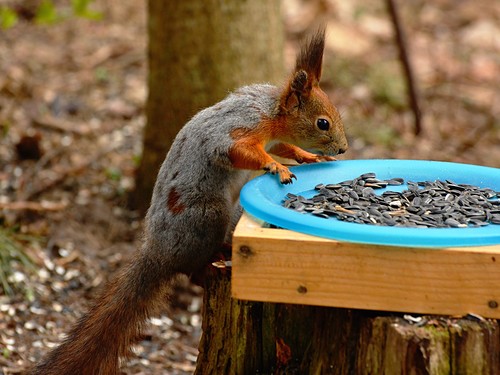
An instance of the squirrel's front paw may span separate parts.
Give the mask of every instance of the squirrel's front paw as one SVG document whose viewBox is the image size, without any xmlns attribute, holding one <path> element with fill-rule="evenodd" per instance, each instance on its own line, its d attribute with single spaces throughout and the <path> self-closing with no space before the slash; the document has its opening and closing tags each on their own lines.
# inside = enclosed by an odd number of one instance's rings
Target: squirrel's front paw
<svg viewBox="0 0 500 375">
<path fill-rule="evenodd" d="M 296 160 L 299 163 L 307 163 L 307 164 L 311 163 L 315 163 L 325 161 L 334 161 L 337 159 L 332 156 L 314 154 L 306 151 L 302 151 L 301 153 L 297 155 Z"/>
<path fill-rule="evenodd" d="M 326 155 L 318 155 L 319 162 L 320 161 L 336 161 L 337 159 L 335 157 Z"/>
<path fill-rule="evenodd" d="M 274 162 L 267 164 L 263 169 L 274 175 L 275 174 L 279 174 L 280 182 L 283 184 L 289 184 L 293 182 L 292 179 L 297 177 L 288 169 L 288 168 L 277 162 Z"/>
</svg>

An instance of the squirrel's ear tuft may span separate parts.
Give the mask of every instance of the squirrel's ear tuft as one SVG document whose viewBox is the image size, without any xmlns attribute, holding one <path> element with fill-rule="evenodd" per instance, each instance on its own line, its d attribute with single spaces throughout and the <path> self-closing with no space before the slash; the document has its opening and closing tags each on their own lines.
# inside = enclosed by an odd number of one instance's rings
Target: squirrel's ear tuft
<svg viewBox="0 0 500 375">
<path fill-rule="evenodd" d="M 299 70 L 292 76 L 285 89 L 281 95 L 280 102 L 280 109 L 286 113 L 290 113 L 299 109 L 300 109 L 304 99 L 307 99 L 310 93 L 311 89 L 311 82 L 305 70 Z"/>
<path fill-rule="evenodd" d="M 321 75 L 323 54 L 325 42 L 325 28 L 323 27 L 317 31 L 301 49 L 297 58 L 296 63 L 295 70 L 280 98 L 280 109 L 286 113 L 290 113 L 301 108 L 302 104 L 309 98 L 312 88 L 318 85 Z"/>
<path fill-rule="evenodd" d="M 325 27 L 321 26 L 318 30 L 302 47 L 296 60 L 295 72 L 302 70 L 308 73 L 312 85 L 317 85 L 321 77 L 322 67 L 322 62 L 325 44 Z"/>
</svg>

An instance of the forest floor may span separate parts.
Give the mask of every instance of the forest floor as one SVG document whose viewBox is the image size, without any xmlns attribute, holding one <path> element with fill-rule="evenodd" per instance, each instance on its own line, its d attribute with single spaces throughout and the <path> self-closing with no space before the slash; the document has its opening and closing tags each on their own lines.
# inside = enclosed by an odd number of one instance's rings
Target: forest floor
<svg viewBox="0 0 500 375">
<path fill-rule="evenodd" d="M 126 208 L 127 194 L 134 187 L 134 173 L 140 153 L 146 94 L 146 11 L 143 0 L 110 0 L 94 4 L 104 17 L 101 21 L 72 17 L 49 25 L 36 24 L 28 8 L 23 9 L 18 24 L 1 32 L 0 45 L 0 246 L 9 251 L 0 249 L 0 271 L 10 268 L 9 285 L 0 286 L 0 374 L 19 374 L 58 343 L 71 325 L 85 310 L 94 295 L 136 248 L 140 240 L 141 216 Z M 388 15 L 383 5 L 361 0 L 346 2 L 330 0 L 284 0 L 284 17 L 286 33 L 286 62 L 291 67 L 298 40 L 320 21 L 329 23 L 323 84 L 342 113 L 350 143 L 345 159 L 400 158 L 442 160 L 500 167 L 500 3 L 483 0 L 472 2 L 437 1 L 401 3 L 415 72 L 421 93 L 424 126 L 421 136 L 414 136 L 412 113 L 407 104 L 404 81 Z M 143 340 L 136 348 L 137 356 L 129 361 L 122 371 L 127 374 L 190 374 L 195 368 L 198 342 L 201 332 L 201 289 L 180 278 L 175 296 L 159 317 L 154 319 Z M 20 248 L 32 259 L 32 267 L 26 266 L 16 253 Z"/>
</svg>

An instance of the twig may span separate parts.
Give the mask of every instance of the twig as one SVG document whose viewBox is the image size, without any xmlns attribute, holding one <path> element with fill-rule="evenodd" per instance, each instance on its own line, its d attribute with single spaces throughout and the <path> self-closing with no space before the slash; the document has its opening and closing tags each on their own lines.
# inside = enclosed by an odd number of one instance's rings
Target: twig
<svg viewBox="0 0 500 375">
<path fill-rule="evenodd" d="M 88 136 L 92 134 L 92 132 L 90 128 L 80 123 L 76 123 L 57 118 L 53 116 L 47 115 L 42 117 L 33 119 L 33 124 L 36 126 L 45 128 L 59 132 L 66 133 L 72 133 L 81 136 Z"/>
<path fill-rule="evenodd" d="M 36 163 L 30 171 L 26 174 L 25 179 L 31 179 L 35 176 L 48 164 L 66 151 L 71 148 L 68 146 L 61 146 L 63 147 L 56 148 L 48 151 L 42 155 L 42 156 Z"/>
<path fill-rule="evenodd" d="M 54 179 L 43 185 L 31 191 L 26 193 L 22 198 L 27 201 L 34 199 L 42 193 L 63 182 L 70 176 L 78 175 L 86 170 L 90 165 L 104 156 L 117 147 L 113 146 L 100 151 L 79 165 L 72 167 L 67 169 L 61 173 Z"/>
<path fill-rule="evenodd" d="M 59 211 L 64 209 L 67 207 L 67 203 L 62 202 L 40 201 L 42 202 L 28 201 L 14 201 L 16 202 L 0 203 L 0 209 L 3 209 L 17 211 L 22 211 L 26 210 L 31 211 Z"/>
<path fill-rule="evenodd" d="M 386 2 L 394 28 L 396 41 L 399 51 L 400 58 L 404 70 L 407 83 L 408 94 L 411 108 L 414 114 L 415 124 L 415 135 L 420 135 L 422 128 L 422 117 L 419 94 L 415 80 L 412 66 L 408 55 L 407 46 L 407 42 L 404 30 L 401 23 L 396 0 L 386 0 Z"/>
</svg>

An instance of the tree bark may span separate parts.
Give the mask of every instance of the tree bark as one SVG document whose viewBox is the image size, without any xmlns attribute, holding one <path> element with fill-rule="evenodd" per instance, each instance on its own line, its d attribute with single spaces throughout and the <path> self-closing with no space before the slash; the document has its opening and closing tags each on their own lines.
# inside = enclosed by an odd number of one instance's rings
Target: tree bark
<svg viewBox="0 0 500 375">
<path fill-rule="evenodd" d="M 146 107 L 147 123 L 144 131 L 143 152 L 142 159 L 136 175 L 136 188 L 130 199 L 131 206 L 144 212 L 149 203 L 157 172 L 178 131 L 196 112 L 221 100 L 230 91 L 242 85 L 261 82 L 277 83 L 278 79 L 283 79 L 283 35 L 279 0 L 234 0 L 230 1 L 208 0 L 189 0 L 177 1 L 149 0 L 148 19 L 149 94 Z"/>
<path fill-rule="evenodd" d="M 478 318 L 418 317 L 412 322 L 397 314 L 371 311 L 285 304 L 238 301 L 230 297 L 230 273 L 220 273 L 205 280 L 203 322 L 203 334 L 200 344 L 196 374 L 384 374 L 388 375 L 413 374 L 458 374 L 497 375 L 500 369 L 500 329 L 497 321 Z"/>
</svg>

